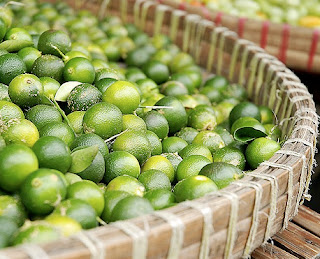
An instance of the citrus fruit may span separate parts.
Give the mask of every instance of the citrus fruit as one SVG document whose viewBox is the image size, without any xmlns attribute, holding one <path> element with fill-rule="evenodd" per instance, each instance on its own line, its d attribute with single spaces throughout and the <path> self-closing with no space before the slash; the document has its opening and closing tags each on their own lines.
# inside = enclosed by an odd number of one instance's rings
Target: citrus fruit
<svg viewBox="0 0 320 259">
<path fill-rule="evenodd" d="M 21 49 L 27 46 L 32 46 L 33 44 L 32 37 L 26 29 L 17 27 L 13 27 L 9 29 L 8 30 L 4 39 L 8 44 L 9 45 L 4 44 L 5 48 L 10 52 L 17 52 Z"/>
<path fill-rule="evenodd" d="M 146 189 L 146 191 L 157 189 L 162 189 L 171 190 L 171 184 L 169 179 L 167 175 L 161 171 L 159 170 L 154 169 L 150 169 L 141 173 L 138 179 L 145 187 Z"/>
<path fill-rule="evenodd" d="M 183 159 L 176 153 L 163 153 L 160 155 L 168 159 L 172 165 L 174 169 L 175 174 L 177 169 L 177 168 L 180 163 Z"/>
<path fill-rule="evenodd" d="M 65 177 L 68 183 L 68 185 L 70 185 L 76 182 L 82 181 L 82 178 L 76 174 L 67 172 L 65 175 Z"/>
<path fill-rule="evenodd" d="M 262 137 L 256 139 L 249 144 L 245 152 L 245 155 L 248 163 L 252 169 L 254 169 L 258 167 L 262 162 L 270 159 L 274 154 L 277 151 L 281 148 L 279 143 L 271 139 L 270 139 Z"/>
<path fill-rule="evenodd" d="M 147 130 L 154 132 L 160 139 L 163 139 L 168 135 L 169 131 L 169 125 L 167 119 L 160 113 L 156 111 L 148 111 L 143 118 L 146 124 Z"/>
<path fill-rule="evenodd" d="M 61 51 L 64 55 L 65 54 L 71 50 L 71 41 L 68 35 L 64 32 L 60 30 L 50 30 L 43 32 L 40 36 L 38 44 L 38 49 L 44 54 L 50 54 L 55 55 L 59 57 L 61 56 Z"/>
<path fill-rule="evenodd" d="M 78 174 L 82 179 L 84 179 L 92 181 L 96 183 L 100 182 L 102 180 L 105 173 L 105 161 L 97 146 L 91 146 L 92 149 L 96 149 L 96 153 L 95 151 L 94 154 L 92 161 L 88 164 L 85 164 L 85 167 L 81 168 L 81 170 L 77 171 L 72 171 L 72 166 L 75 164 L 79 164 L 79 160 L 83 159 L 82 155 L 87 155 L 88 157 L 88 151 L 87 146 L 82 146 L 78 147 L 72 151 L 72 161 L 70 171 L 71 172 Z M 78 152 L 78 154 L 81 154 L 79 159 L 75 159 L 75 152 L 80 151 L 83 150 L 82 152 Z"/>
<path fill-rule="evenodd" d="M 112 222 L 120 220 L 124 220 L 137 217 L 140 216 L 153 212 L 153 208 L 149 201 L 146 199 L 141 197 L 133 196 L 129 196 L 119 201 L 112 211 L 110 221 Z"/>
<path fill-rule="evenodd" d="M 83 119 L 85 112 L 86 111 L 75 111 L 67 115 L 68 120 L 69 120 L 70 125 L 73 129 L 76 134 L 78 134 L 78 135 L 83 133 Z M 66 124 L 66 121 L 65 122 Z"/>
<path fill-rule="evenodd" d="M 177 132 L 182 128 L 186 126 L 187 122 L 187 114 L 184 107 L 183 106 L 180 101 L 179 101 L 174 97 L 170 96 L 166 96 L 159 100 L 155 105 L 158 106 L 163 106 L 167 108 L 162 108 L 158 109 L 158 112 L 164 116 L 168 122 L 169 126 L 169 132 L 172 134 Z"/>
<path fill-rule="evenodd" d="M 49 223 L 50 225 L 59 230 L 60 233 L 65 237 L 67 237 L 77 233 L 78 232 L 82 230 L 82 228 L 80 224 L 75 220 L 67 216 L 64 216 L 56 214 L 52 214 L 45 218 L 45 221 Z"/>
<path fill-rule="evenodd" d="M 19 50 L 18 54 L 24 62 L 26 66 L 27 72 L 31 72 L 31 69 L 36 59 L 40 57 L 41 56 L 41 52 L 37 49 L 32 47 L 26 47 L 20 50 Z"/>
<path fill-rule="evenodd" d="M 71 165 L 72 160 L 70 150 L 66 143 L 59 138 L 52 136 L 46 136 L 41 138 L 33 145 L 32 150 L 36 155 L 38 159 L 40 169 L 41 168 L 47 168 L 54 169 L 58 170 L 63 173 L 66 173 Z"/>
<path fill-rule="evenodd" d="M 139 80 L 145 79 L 147 78 L 145 74 L 138 68 L 134 68 L 136 67 L 132 68 L 128 68 L 126 71 L 125 76 L 127 80 L 127 81 L 134 82 L 138 81 Z"/>
<path fill-rule="evenodd" d="M 222 101 L 223 97 L 221 91 L 219 91 L 219 90 L 209 86 L 205 86 L 200 92 L 200 93 L 205 95 L 209 98 L 210 102 L 216 104 Z"/>
<path fill-rule="evenodd" d="M 58 230 L 54 227 L 49 225 L 43 224 L 35 224 L 35 223 L 24 229 L 21 229 L 13 241 L 13 245 L 20 245 L 26 243 L 44 243 L 52 241 L 58 240 L 61 236 Z"/>
<path fill-rule="evenodd" d="M 75 137 L 73 132 L 71 128 L 66 124 L 62 122 L 52 122 L 47 124 L 39 130 L 40 134 L 41 137 L 46 136 L 54 136 L 59 138 L 62 140 L 70 147 Z"/>
<path fill-rule="evenodd" d="M 176 81 L 169 81 L 162 85 L 161 89 L 161 93 L 167 96 L 176 96 L 174 97 L 181 95 L 186 95 L 188 94 L 188 90 L 185 86 L 185 85 L 180 82 Z"/>
<path fill-rule="evenodd" d="M 196 84 L 192 79 L 188 72 L 182 72 L 184 71 L 176 73 L 175 73 L 171 75 L 170 79 L 174 81 L 177 81 L 181 83 L 188 89 L 188 93 L 190 94 L 194 93 L 194 92 L 196 88 Z"/>
<path fill-rule="evenodd" d="M 103 95 L 104 91 L 105 92 L 108 87 L 117 81 L 117 79 L 111 78 L 103 78 L 95 82 L 95 85 Z"/>
<path fill-rule="evenodd" d="M 123 116 L 123 131 L 126 130 L 133 130 L 137 131 L 146 132 L 147 128 L 146 129 L 146 124 L 143 119 L 135 115 L 131 114 L 126 114 L 124 115 Z"/>
<path fill-rule="evenodd" d="M 222 90 L 222 93 L 225 99 L 230 98 L 235 98 L 240 101 L 244 101 L 248 98 L 246 90 L 242 85 L 236 84 L 229 84 L 226 88 Z"/>
<path fill-rule="evenodd" d="M 16 54 L 9 53 L 0 56 L 0 82 L 9 85 L 10 82 L 17 76 L 26 72 L 27 70 L 26 66 L 23 60 Z"/>
<path fill-rule="evenodd" d="M 100 152 L 105 159 L 109 153 L 109 150 L 107 145 L 101 137 L 93 133 L 87 133 L 89 134 L 84 134 L 77 137 L 76 137 L 71 146 L 71 149 L 74 149 L 81 146 L 94 146 L 94 145 L 98 146 Z"/>
<path fill-rule="evenodd" d="M 192 96 L 193 95 L 180 95 L 176 97 L 182 104 L 185 108 L 188 115 L 191 111 L 191 110 L 197 106 L 197 102 L 196 101 Z"/>
<path fill-rule="evenodd" d="M 42 129 L 41 128 L 49 123 L 54 122 L 62 122 L 62 118 L 58 110 L 54 107 L 49 105 L 40 104 L 35 106 L 34 106 L 26 112 L 26 119 L 27 119 L 33 123 L 38 129 Z"/>
<path fill-rule="evenodd" d="M 180 72 L 182 72 L 190 78 L 192 82 L 191 86 L 192 86 L 193 91 L 198 88 L 202 85 L 202 79 L 203 81 L 202 75 L 202 71 L 195 65 L 191 65 L 193 66 L 189 66 L 182 69 L 181 70 Z"/>
<path fill-rule="evenodd" d="M 196 129 L 189 127 L 184 127 L 186 128 L 182 128 L 179 132 L 178 131 L 175 135 L 180 138 L 184 140 L 189 144 L 191 144 L 195 137 L 198 135 L 199 131 L 196 130 Z"/>
<path fill-rule="evenodd" d="M 106 193 L 110 191 L 118 190 L 119 191 L 124 191 L 129 193 L 132 195 L 140 196 L 142 197 L 143 196 L 145 192 L 145 188 L 143 184 L 141 183 L 135 178 L 131 176 L 126 175 L 122 175 L 115 178 L 109 182 L 107 186 Z"/>
<path fill-rule="evenodd" d="M 137 80 L 136 83 L 138 87 L 141 92 L 141 97 L 144 98 L 148 98 L 153 96 L 153 94 L 159 94 L 159 90 L 157 84 L 152 80 L 148 78 L 144 79 Z"/>
<path fill-rule="evenodd" d="M 106 168 L 104 177 L 104 181 L 107 183 L 118 176 L 123 175 L 128 175 L 137 178 L 140 174 L 140 166 L 138 160 L 131 154 L 125 151 L 115 151 L 107 155 L 107 156 L 105 160 Z"/>
<path fill-rule="evenodd" d="M 141 164 L 142 164 L 150 157 L 151 153 L 151 146 L 147 137 L 145 133 L 131 130 L 126 132 L 125 132 L 118 136 L 112 146 L 114 151 L 126 151 L 135 156 L 139 162 Z"/>
<path fill-rule="evenodd" d="M 103 68 L 109 68 L 109 66 L 107 62 L 103 60 L 99 59 L 93 59 L 91 62 L 95 69 L 95 71 L 96 71 Z M 88 58 L 90 60 L 87 56 L 82 56 Z M 79 56 L 81 56 L 80 53 Z"/>
<path fill-rule="evenodd" d="M 35 76 L 31 74 L 24 74 L 17 76 L 10 82 L 8 90 L 10 98 L 14 103 L 22 107 L 30 107 L 40 103 L 43 93 L 43 87 L 40 80 Z"/>
<path fill-rule="evenodd" d="M 140 95 L 137 89 L 132 83 L 125 81 L 119 81 L 115 82 L 107 88 L 103 95 L 103 99 L 104 101 L 115 105 L 120 109 L 122 113 L 127 114 L 132 113 L 133 111 L 137 109 L 140 103 Z"/>
<path fill-rule="evenodd" d="M 7 145 L 12 144 L 23 144 L 31 148 L 34 144 L 39 138 L 39 132 L 35 125 L 31 122 L 29 120 L 23 119 L 23 120 L 16 122 L 9 126 L 7 130 L 2 133 L 3 138 L 4 138 Z"/>
<path fill-rule="evenodd" d="M 22 183 L 29 174 L 38 169 L 38 161 L 36 156 L 32 150 L 24 145 L 16 144 L 12 144 L 7 146 L 0 151 L 0 187 L 4 190 L 12 192 L 17 191 L 20 187 Z"/>
<path fill-rule="evenodd" d="M 3 216 L 11 219 L 20 227 L 23 225 L 27 217 L 27 214 L 24 207 L 23 206 L 20 201 L 11 196 L 7 195 L 1 195 L 0 198 L 0 216 Z"/>
<path fill-rule="evenodd" d="M 213 192 L 218 190 L 217 186 L 212 180 L 205 176 L 201 175 L 197 175 L 195 176 L 191 176 L 180 181 L 175 185 L 173 192 L 175 196 L 177 202 L 181 202 L 187 200 L 191 200 L 202 197 L 208 193 Z"/>
<path fill-rule="evenodd" d="M 85 133 L 94 133 L 103 138 L 106 139 L 121 132 L 122 128 L 122 114 L 119 108 L 113 104 L 102 102 L 104 103 L 99 103 L 92 106 L 87 110 L 83 118 L 83 125 Z"/>
<path fill-rule="evenodd" d="M 179 53 L 173 57 L 172 61 L 170 64 L 170 71 L 173 73 L 177 72 L 185 67 L 192 65 L 194 63 L 193 59 L 190 55 L 186 53 L 181 52 Z"/>
<path fill-rule="evenodd" d="M 88 110 L 91 106 L 102 101 L 102 95 L 101 93 L 97 88 L 92 85 L 87 83 L 83 83 L 75 87 L 70 93 L 67 99 L 67 105 L 71 112 L 76 111 L 84 111 Z"/>
<path fill-rule="evenodd" d="M 160 155 L 162 152 L 162 146 L 161 141 L 155 133 L 151 131 L 147 130 L 146 132 L 146 136 L 149 141 L 151 148 L 151 154 L 152 156 L 156 155 Z"/>
<path fill-rule="evenodd" d="M 181 161 L 177 168 L 176 174 L 176 178 L 178 182 L 179 181 L 189 177 L 192 176 L 198 175 L 201 169 L 208 164 L 212 162 L 207 158 L 203 156 L 199 155 L 191 155 Z"/>
<path fill-rule="evenodd" d="M 166 174 L 170 181 L 171 183 L 174 179 L 174 169 L 171 163 L 167 158 L 160 155 L 156 155 L 149 158 L 144 164 L 141 169 L 141 172 L 144 172 L 148 170 L 153 169 L 159 170 Z"/>
<path fill-rule="evenodd" d="M 8 86 L 7 86 L 4 84 L 0 83 L 0 102 L 1 100 L 8 101 L 10 102 L 11 101 L 8 93 Z"/>
<path fill-rule="evenodd" d="M 84 180 L 72 184 L 68 186 L 67 194 L 67 198 L 69 199 L 74 198 L 86 201 L 89 204 L 95 209 L 97 216 L 100 216 L 104 208 L 104 198 L 103 193 L 97 185 L 91 181 L 85 180 Z"/>
<path fill-rule="evenodd" d="M 261 121 L 261 117 L 259 109 L 255 104 L 248 102 L 244 102 L 237 104 L 231 111 L 229 117 L 230 125 L 232 126 L 235 121 L 242 117 L 251 117 L 259 121 Z"/>
<path fill-rule="evenodd" d="M 79 199 L 72 198 L 63 201 L 56 207 L 53 213 L 54 214 L 62 215 L 63 216 L 67 216 L 75 220 L 80 224 L 83 229 L 88 229 L 96 227 L 98 223 L 96 219 L 96 213 L 92 206 L 88 204 L 88 203 L 84 201 Z"/>
<path fill-rule="evenodd" d="M 207 158 L 211 161 L 213 161 L 212 155 L 209 149 L 205 146 L 201 144 L 196 144 L 194 143 L 187 146 L 179 152 L 179 155 L 184 159 L 189 156 L 194 155 L 201 155 Z"/>
<path fill-rule="evenodd" d="M 120 80 L 120 78 L 119 71 L 115 69 L 111 68 L 103 68 L 96 71 L 95 79 L 95 83 L 101 80 L 101 79 L 110 78 L 117 80 L 115 81 Z"/>
<path fill-rule="evenodd" d="M 229 83 L 225 77 L 216 75 L 210 78 L 205 81 L 204 86 L 209 86 L 220 91 L 225 90 Z"/>
<path fill-rule="evenodd" d="M 36 215 L 44 215 L 48 214 L 53 211 L 56 206 L 63 200 L 65 199 L 67 192 L 67 182 L 62 173 L 56 170 L 52 169 L 47 169 L 43 168 L 35 171 L 28 175 L 24 182 L 22 183 L 20 191 L 20 196 L 23 204 L 27 209 L 30 212 Z"/>
<path fill-rule="evenodd" d="M 95 70 L 93 66 L 89 60 L 85 58 L 81 57 L 77 57 L 68 61 L 65 65 L 63 72 L 63 76 L 66 82 L 67 81 L 78 81 L 84 83 L 92 84 L 94 82 L 95 78 Z"/>
<path fill-rule="evenodd" d="M 169 138 L 165 138 L 162 142 L 162 149 L 164 153 L 175 153 L 180 151 L 189 144 L 184 140 L 182 138 L 176 137 L 167 137 Z"/>
<path fill-rule="evenodd" d="M 5 146 L 6 148 L 6 144 L 4 139 L 1 135 L 0 138 L 0 152 Z"/>
<path fill-rule="evenodd" d="M 214 132 L 218 133 L 222 139 L 226 146 L 232 144 L 234 142 L 234 138 L 233 137 L 228 130 L 227 130 L 223 127 L 219 125 L 220 126 L 217 126 L 214 130 Z"/>
<path fill-rule="evenodd" d="M 19 228 L 18 227 L 17 223 L 11 218 L 3 216 L 0 216 L 0 248 L 2 248 L 8 246 L 11 242 L 13 238 L 18 231 Z M 5 239 L 5 242 L 1 242 L 1 238 L 2 236 L 4 241 Z"/>
<path fill-rule="evenodd" d="M 39 78 L 43 86 L 44 90 L 44 96 L 45 96 L 53 100 L 56 93 L 60 86 L 60 83 L 56 80 L 52 78 L 48 77 L 41 77 Z M 51 103 L 45 98 L 43 98 L 42 103 Z"/>
<path fill-rule="evenodd" d="M 234 107 L 236 104 L 233 103 L 228 100 L 224 100 L 215 106 L 215 107 L 222 116 L 223 119 L 228 121 L 229 124 L 229 116 L 231 111 Z M 230 125 L 231 127 L 231 124 Z"/>
<path fill-rule="evenodd" d="M 195 144 L 201 144 L 207 147 L 211 152 L 213 154 L 219 149 L 225 146 L 225 144 L 223 140 L 219 134 L 213 131 L 202 131 L 198 133 L 198 134 L 194 139 L 192 143 Z"/>
<path fill-rule="evenodd" d="M 192 96 L 196 101 L 198 104 L 199 105 L 211 105 L 211 103 L 209 99 L 206 95 L 201 94 L 197 93 L 199 94 L 193 94 Z"/>
<path fill-rule="evenodd" d="M 59 58 L 53 55 L 43 55 L 38 58 L 35 61 L 31 69 L 31 73 L 39 77 L 49 77 L 54 79 L 59 82 L 61 82 L 63 78 L 64 64 L 64 62 Z"/>
<path fill-rule="evenodd" d="M 206 176 L 212 180 L 217 186 L 220 190 L 221 189 L 229 185 L 230 183 L 243 177 L 243 175 L 242 170 L 241 170 L 237 167 L 231 164 L 222 162 L 215 162 L 210 164 L 209 164 L 202 168 L 199 174 L 202 175 Z"/>
<path fill-rule="evenodd" d="M 108 223 L 110 222 L 112 212 L 117 203 L 121 200 L 132 195 L 128 193 L 128 192 L 116 190 L 112 191 L 105 192 L 104 196 L 105 200 L 105 204 L 104 209 L 101 215 L 102 220 L 103 220 Z"/>
<path fill-rule="evenodd" d="M 152 57 L 152 60 L 155 60 L 164 64 L 168 66 L 169 66 L 171 61 L 172 61 L 172 56 L 170 52 L 171 51 L 169 51 L 165 49 L 161 49 L 157 50 Z"/>
<path fill-rule="evenodd" d="M 146 52 L 144 47 L 139 47 L 135 49 L 128 52 L 127 57 L 125 61 L 128 66 L 141 67 L 148 62 L 148 61 L 150 57 L 150 53 Z"/>
<path fill-rule="evenodd" d="M 7 27 L 11 27 L 14 14 L 13 13 L 11 9 L 9 8 L 5 8 L 1 7 L 0 10 L 0 16 L 3 20 L 5 23 Z"/>
<path fill-rule="evenodd" d="M 7 31 L 7 25 L 3 19 L 1 17 L 0 20 L 0 41 L 1 39 L 1 42 L 4 37 Z"/>
<path fill-rule="evenodd" d="M 261 118 L 261 123 L 264 124 L 272 124 L 273 122 L 274 116 L 273 112 L 269 107 L 265 106 L 259 106 L 258 108 L 260 112 Z"/>
<path fill-rule="evenodd" d="M 145 198 L 150 202 L 154 210 L 159 210 L 172 206 L 175 202 L 175 197 L 173 193 L 169 190 L 163 189 L 154 189 L 147 192 L 144 197 Z"/>
<path fill-rule="evenodd" d="M 210 111 L 203 107 L 197 109 L 195 109 L 191 111 L 188 117 L 188 126 L 200 131 L 203 130 L 213 130 L 217 124 L 217 119 L 215 114 L 211 111 Z"/>
<path fill-rule="evenodd" d="M 149 78 L 156 82 L 158 84 L 160 84 L 166 82 L 169 78 L 169 71 L 168 67 L 164 64 L 158 61 L 154 60 L 150 60 L 142 66 L 142 69 L 143 71 L 147 76 Z"/>
<path fill-rule="evenodd" d="M 237 167 L 242 170 L 244 170 L 246 162 L 244 154 L 238 149 L 233 147 L 229 147 L 227 146 L 217 150 L 213 156 L 214 162 L 223 162 L 231 164 Z"/>
</svg>

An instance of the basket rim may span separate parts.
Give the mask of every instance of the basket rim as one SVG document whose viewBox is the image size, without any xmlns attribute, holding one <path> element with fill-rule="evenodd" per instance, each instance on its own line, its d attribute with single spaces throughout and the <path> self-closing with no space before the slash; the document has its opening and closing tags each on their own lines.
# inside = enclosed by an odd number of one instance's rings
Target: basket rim
<svg viewBox="0 0 320 259">
<path fill-rule="evenodd" d="M 297 99 L 293 105 L 296 109 L 292 118 L 295 122 L 291 136 L 285 143 L 279 152 L 278 152 L 266 163 L 258 167 L 250 176 L 246 176 L 243 181 L 255 182 L 263 187 L 263 191 L 272 188 L 272 181 L 261 179 L 257 181 L 251 181 L 257 177 L 252 174 L 260 174 L 268 169 L 268 174 L 273 175 L 276 181 L 288 182 L 290 171 L 298 168 L 309 159 L 308 173 L 310 176 L 312 168 L 317 135 L 318 121 L 318 117 L 312 97 L 309 93 L 306 88 L 294 74 L 284 66 L 276 66 L 274 71 L 284 86 L 297 91 L 291 91 L 296 94 L 288 98 Z M 159 218 L 155 213 L 124 221 L 131 225 L 137 226 L 138 230 L 142 231 L 135 241 L 134 234 L 125 234 L 124 229 L 119 229 L 119 224 L 112 224 L 88 230 L 83 232 L 86 238 L 73 237 L 62 239 L 52 243 L 47 244 L 20 246 L 0 250 L 0 258 L 3 254 L 4 258 L 17 253 L 23 258 L 29 252 L 30 255 L 30 247 L 37 251 L 46 255 L 47 251 L 53 253 L 54 250 L 50 249 L 50 244 L 72 247 L 71 243 L 75 240 L 80 240 L 81 249 L 77 248 L 72 248 L 75 250 L 80 250 L 87 255 L 97 256 L 97 252 L 105 251 L 107 245 L 102 243 L 92 236 L 98 236 L 101 231 L 108 231 L 111 236 L 121 233 L 121 236 L 126 236 L 125 243 L 130 245 L 129 249 L 139 245 L 145 248 L 141 240 L 150 238 L 152 229 L 149 232 L 140 228 L 151 220 L 159 220 L 163 222 L 157 226 L 157 229 L 167 228 L 171 229 L 170 222 Z M 226 207 L 230 207 L 230 215 L 232 206 L 232 199 L 226 198 L 227 195 L 219 195 L 219 193 L 233 193 L 239 197 L 238 204 L 245 200 L 246 197 L 257 195 L 258 190 L 248 185 L 244 184 L 243 186 L 237 186 L 231 185 L 220 192 L 212 193 L 199 199 L 193 200 L 195 204 L 203 204 L 205 207 L 208 202 L 211 208 L 214 204 L 218 209 L 222 206 Z M 164 213 L 172 214 L 181 216 L 181 211 L 195 211 L 199 214 L 197 220 L 201 219 L 205 220 L 205 215 L 201 214 L 201 210 L 190 205 L 193 201 L 189 201 L 180 203 L 173 207 L 163 210 Z M 156 2 L 148 0 L 127 0 L 135 3 Z M 194 220 L 190 219 L 183 225 L 194 224 Z M 293 148 L 299 149 L 302 153 L 298 155 L 299 152 L 292 152 Z M 248 212 L 250 218 L 253 217 L 254 211 L 253 207 L 252 212 Z M 288 220 L 294 216 L 294 211 L 291 215 L 289 210 Z M 303 126 L 306 122 L 310 122 L 309 128 Z M 285 188 L 282 195 L 286 195 L 287 192 Z M 267 53 L 263 50 L 259 50 L 259 53 Z M 299 138 L 300 135 L 305 136 L 306 139 Z M 271 192 L 269 202 L 266 206 L 270 206 Z M 241 38 L 235 36 L 238 42 Z M 243 46 L 247 48 L 253 44 Z M 108 249 L 113 249 L 111 244 Z M 289 160 L 291 163 L 284 162 Z M 296 178 L 300 176 L 295 174 Z M 25 250 L 25 246 L 29 249 Z M 174 10 L 174 7 L 169 10 Z M 290 208 L 292 213 L 293 208 Z M 307 190 L 308 186 L 304 189 Z M 230 229 L 228 225 L 227 229 Z"/>
<path fill-rule="evenodd" d="M 211 10 L 204 6 L 194 6 L 186 2 L 177 3 L 177 2 L 169 0 L 155 0 L 157 3 L 171 6 L 177 9 L 200 15 L 204 18 L 214 22 L 219 26 L 223 25 L 237 32 L 240 36 L 241 39 L 247 31 L 250 35 L 261 34 L 260 38 L 249 38 L 249 39 L 262 47 L 286 64 L 298 70 L 314 73 L 320 73 L 320 64 L 317 60 L 320 55 L 320 28 L 311 28 L 285 23 L 277 23 L 270 20 L 262 20 L 241 16 L 232 15 L 218 10 Z M 297 49 L 289 45 L 289 41 L 296 42 L 298 38 L 303 44 Z M 277 43 L 268 43 L 269 38 L 276 35 L 277 39 Z M 310 47 L 305 47 L 305 43 L 306 41 L 310 43 Z M 252 27 L 246 29 L 247 25 L 251 25 L 255 27 L 255 29 L 251 28 Z M 292 56 L 294 55 L 298 56 L 295 58 L 288 58 L 288 56 Z M 223 22 L 225 17 L 228 22 Z M 244 38 L 247 38 L 247 34 Z"/>
</svg>

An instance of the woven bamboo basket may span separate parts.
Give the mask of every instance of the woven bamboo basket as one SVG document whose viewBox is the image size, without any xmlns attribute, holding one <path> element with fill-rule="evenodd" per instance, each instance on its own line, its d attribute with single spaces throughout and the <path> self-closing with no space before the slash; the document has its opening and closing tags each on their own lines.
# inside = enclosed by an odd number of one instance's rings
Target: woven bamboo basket
<svg viewBox="0 0 320 259">
<path fill-rule="evenodd" d="M 307 89 L 292 72 L 285 67 L 282 63 L 259 47 L 245 40 L 241 39 L 234 33 L 223 27 L 215 27 L 212 22 L 165 5 L 158 5 L 155 1 L 139 0 L 112 0 L 102 2 L 96 1 L 87 1 L 82 7 L 103 16 L 106 10 L 107 14 L 119 15 L 125 22 L 132 22 L 151 35 L 161 33 L 169 35 L 174 42 L 193 55 L 198 63 L 212 72 L 224 75 L 232 82 L 238 82 L 245 85 L 251 98 L 255 103 L 271 107 L 275 112 L 284 133 L 288 138 L 284 145 L 270 160 L 263 163 L 259 168 L 222 190 L 193 201 L 183 202 L 174 207 L 130 220 L 118 222 L 80 233 L 72 237 L 41 245 L 27 245 L 0 250 L 0 258 L 60 258 L 101 258 L 120 259 L 131 258 L 138 259 L 153 258 L 247 258 L 255 248 L 268 241 L 271 236 L 287 226 L 288 222 L 297 212 L 298 206 L 307 197 L 314 159 L 318 122 L 315 105 Z"/>
<path fill-rule="evenodd" d="M 197 14 L 209 20 L 214 21 L 216 25 L 224 26 L 238 33 L 239 37 L 252 41 L 261 47 L 287 65 L 287 66 L 296 70 L 320 74 L 320 29 L 314 29 L 298 26 L 294 26 L 286 24 L 279 24 L 267 21 L 252 19 L 230 15 L 217 11 L 208 10 L 205 6 L 194 6 L 187 3 L 180 3 L 176 1 L 168 0 L 158 0 L 157 2 L 172 6 L 172 7 L 187 11 L 189 13 Z"/>
</svg>

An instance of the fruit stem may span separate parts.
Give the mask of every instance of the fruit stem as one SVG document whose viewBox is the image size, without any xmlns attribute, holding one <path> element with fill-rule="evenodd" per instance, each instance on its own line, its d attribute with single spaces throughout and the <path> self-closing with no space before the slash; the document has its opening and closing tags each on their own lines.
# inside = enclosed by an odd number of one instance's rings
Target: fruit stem
<svg viewBox="0 0 320 259">
<path fill-rule="evenodd" d="M 60 55 L 61 55 L 63 60 L 66 61 L 67 60 L 67 56 L 65 56 L 63 52 L 57 47 L 52 44 L 49 45 L 56 50 L 56 52 L 57 50 Z"/>
<path fill-rule="evenodd" d="M 101 219 L 101 218 L 97 216 L 96 219 L 98 222 L 99 223 L 104 226 L 108 224 L 107 223 Z"/>
<path fill-rule="evenodd" d="M 169 106 L 140 106 L 137 108 L 141 108 L 156 109 L 172 109 L 175 107 Z"/>
<path fill-rule="evenodd" d="M 105 140 L 106 143 L 118 137 L 124 133 L 128 131 L 128 129 L 124 130 L 124 131 L 109 138 Z"/>
<path fill-rule="evenodd" d="M 68 125 L 71 129 L 74 135 L 77 136 L 70 122 L 65 113 L 60 107 L 59 105 L 56 101 L 56 100 L 53 99 L 53 100 L 45 96 L 55 107 L 59 112 L 64 119 L 67 123 Z"/>
</svg>

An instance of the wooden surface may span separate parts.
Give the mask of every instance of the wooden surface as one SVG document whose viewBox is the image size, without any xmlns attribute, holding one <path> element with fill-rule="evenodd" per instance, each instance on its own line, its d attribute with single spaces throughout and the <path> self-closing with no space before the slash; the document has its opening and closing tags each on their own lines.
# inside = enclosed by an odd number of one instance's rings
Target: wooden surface
<svg viewBox="0 0 320 259">
<path fill-rule="evenodd" d="M 297 258 L 304 259 L 316 259 L 320 258 L 320 214 L 319 214 L 304 206 L 301 206 L 298 214 L 290 223 L 287 229 L 277 234 L 273 237 L 271 242 L 265 245 L 258 248 L 253 252 L 252 257 L 254 259 L 276 259 L 280 258 L 291 259 Z"/>
</svg>

